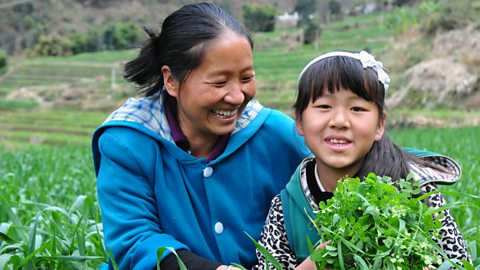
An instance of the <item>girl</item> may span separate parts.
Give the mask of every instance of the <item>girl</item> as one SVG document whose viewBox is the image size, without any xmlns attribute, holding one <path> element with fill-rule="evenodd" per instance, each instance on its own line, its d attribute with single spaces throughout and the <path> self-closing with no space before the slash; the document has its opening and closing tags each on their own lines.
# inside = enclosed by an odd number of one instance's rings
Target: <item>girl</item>
<svg viewBox="0 0 480 270">
<path fill-rule="evenodd" d="M 297 98 L 294 106 L 296 117 L 296 129 L 303 138 L 315 157 L 304 159 L 299 166 L 284 190 L 272 200 L 271 207 L 259 241 L 279 262 L 286 269 L 293 269 L 298 265 L 298 269 L 314 269 L 313 262 L 308 258 L 307 234 L 314 243 L 321 240 L 305 214 L 305 208 L 313 215 L 320 201 L 325 201 L 331 197 L 339 179 L 346 176 L 364 178 L 370 171 L 382 176 L 389 176 L 393 179 L 405 179 L 409 173 L 413 173 L 414 177 L 421 181 L 422 192 L 429 192 L 436 189 L 435 183 L 453 183 L 460 178 L 460 168 L 453 160 L 447 157 L 414 150 L 414 155 L 397 147 L 388 137 L 385 131 L 386 114 L 384 105 L 385 93 L 388 88 L 389 77 L 383 69 L 382 64 L 365 51 L 359 53 L 336 51 L 319 56 L 306 65 L 299 77 Z M 435 239 L 450 259 L 471 260 L 458 229 L 449 211 L 445 209 L 442 221 L 443 227 L 440 231 L 441 239 Z M 427 204 L 436 208 L 446 205 L 442 194 L 435 194 L 426 200 Z M 266 269 L 266 260 L 257 249 L 258 264 L 255 269 Z"/>
</svg>

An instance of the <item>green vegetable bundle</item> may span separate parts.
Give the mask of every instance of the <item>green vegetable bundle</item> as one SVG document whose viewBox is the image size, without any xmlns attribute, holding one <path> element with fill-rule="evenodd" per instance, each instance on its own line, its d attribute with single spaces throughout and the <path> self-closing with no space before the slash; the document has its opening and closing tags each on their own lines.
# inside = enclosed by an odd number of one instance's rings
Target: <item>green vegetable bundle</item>
<svg viewBox="0 0 480 270">
<path fill-rule="evenodd" d="M 435 219 L 431 216 L 434 211 L 428 211 L 428 207 L 421 201 L 428 195 L 418 196 L 420 190 L 417 182 L 412 183 L 403 179 L 394 184 L 389 177 L 379 177 L 371 173 L 362 181 L 358 178 L 350 178 L 339 181 L 333 197 L 327 201 L 319 203 L 319 209 L 313 222 L 323 241 L 332 240 L 325 249 L 312 250 L 311 259 L 316 262 L 320 269 L 326 268 L 335 269 L 421 269 L 426 266 L 442 263 L 441 256 L 436 254 L 443 253 L 432 239 L 441 225 L 439 221 L 440 215 Z"/>
</svg>

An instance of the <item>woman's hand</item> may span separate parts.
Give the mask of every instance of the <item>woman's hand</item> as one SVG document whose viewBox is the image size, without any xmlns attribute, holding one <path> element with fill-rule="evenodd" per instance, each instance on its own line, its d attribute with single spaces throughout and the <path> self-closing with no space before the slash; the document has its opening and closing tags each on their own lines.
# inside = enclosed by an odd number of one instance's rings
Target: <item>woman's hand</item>
<svg viewBox="0 0 480 270">
<path fill-rule="evenodd" d="M 218 267 L 217 266 L 216 270 L 242 270 L 239 268 L 235 267 L 231 265 L 222 265 Z"/>
</svg>

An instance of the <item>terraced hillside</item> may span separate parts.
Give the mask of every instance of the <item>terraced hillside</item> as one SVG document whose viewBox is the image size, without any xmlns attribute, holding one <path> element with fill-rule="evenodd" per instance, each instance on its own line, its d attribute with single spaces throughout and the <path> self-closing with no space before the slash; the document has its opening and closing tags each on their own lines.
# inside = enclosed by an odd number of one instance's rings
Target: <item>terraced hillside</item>
<svg viewBox="0 0 480 270">
<path fill-rule="evenodd" d="M 89 147 L 91 136 L 94 130 L 106 118 L 106 113 L 95 111 L 89 111 L 45 110 L 18 110 L 14 111 L 3 111 L 0 115 L 0 147 L 11 149 L 27 147 L 32 145 L 73 146 Z"/>
<path fill-rule="evenodd" d="M 136 55 L 137 49 L 128 51 L 106 52 L 90 54 L 82 54 L 69 57 L 56 58 L 20 59 L 12 63 L 7 74 L 0 78 L 0 108 L 3 112 L 0 118 L 2 145 L 20 145 L 26 143 L 45 144 L 78 143 L 83 144 L 88 141 L 93 128 L 101 122 L 107 113 L 128 97 L 135 94 L 135 89 L 121 78 L 122 64 Z M 280 28 L 271 33 L 254 33 L 255 47 L 254 62 L 256 66 L 258 89 L 258 98 L 263 104 L 289 113 L 294 96 L 297 77 L 302 67 L 312 58 L 323 52 L 335 49 L 360 50 L 367 47 L 380 56 L 383 49 L 389 47 L 389 37 L 393 34 L 383 26 L 383 14 L 373 14 L 331 23 L 323 26 L 318 44 L 304 45 L 300 43 L 301 30 L 294 28 Z"/>
<path fill-rule="evenodd" d="M 21 59 L 12 65 L 4 76 L 0 78 L 0 109 L 6 109 L 18 106 L 19 101 L 26 100 L 34 100 L 41 107 L 51 107 L 54 105 L 61 108 L 61 102 L 55 102 L 61 99 L 70 100 L 74 98 L 74 94 L 82 96 L 88 94 L 88 96 L 98 100 L 101 96 L 105 97 L 113 89 L 117 89 L 125 82 L 119 78 L 122 72 L 121 64 L 131 52 L 103 52 L 90 55 L 88 54 L 80 55 L 64 58 L 53 58 Z"/>
<path fill-rule="evenodd" d="M 256 46 L 254 58 L 258 88 L 258 99 L 268 106 L 290 112 L 298 76 L 304 65 L 319 54 L 333 50 L 359 50 L 368 49 L 379 58 L 391 46 L 390 42 L 393 32 L 384 25 L 384 15 L 379 14 L 350 18 L 320 26 L 322 27 L 319 41 L 315 44 L 301 46 L 298 41 L 301 34 L 298 30 L 279 30 L 274 33 L 259 33 L 254 36 Z"/>
</svg>

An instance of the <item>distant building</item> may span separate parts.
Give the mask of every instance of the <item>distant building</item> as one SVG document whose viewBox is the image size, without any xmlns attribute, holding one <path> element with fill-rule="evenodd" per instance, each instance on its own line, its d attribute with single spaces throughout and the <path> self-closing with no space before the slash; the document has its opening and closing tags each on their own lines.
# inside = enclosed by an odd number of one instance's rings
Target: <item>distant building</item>
<svg viewBox="0 0 480 270">
<path fill-rule="evenodd" d="M 298 12 L 293 12 L 295 13 L 290 14 L 287 12 L 285 12 L 285 13 L 276 17 L 277 21 L 277 23 L 288 26 L 296 26 L 299 19 L 299 15 Z"/>
</svg>

